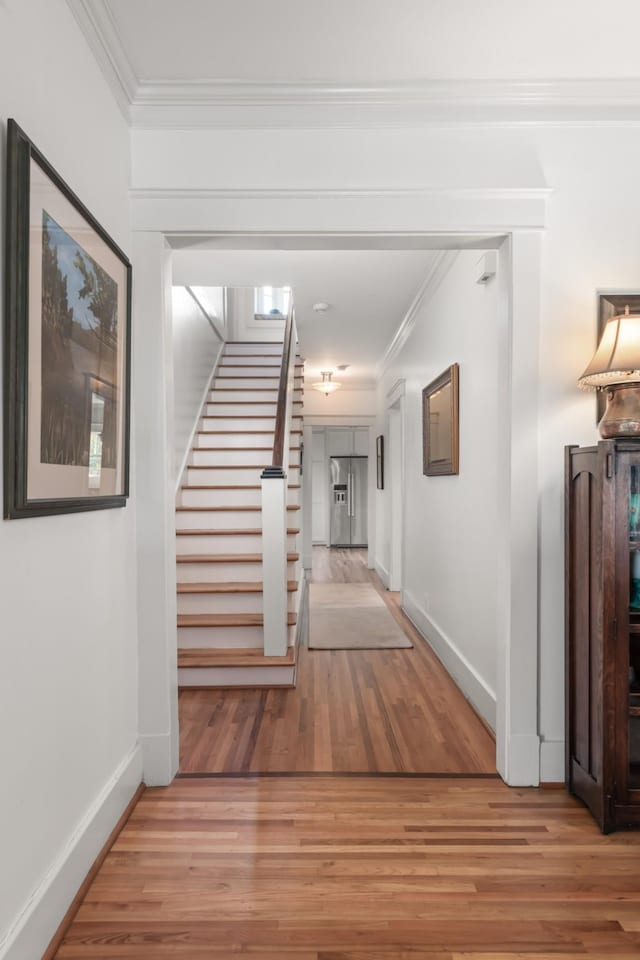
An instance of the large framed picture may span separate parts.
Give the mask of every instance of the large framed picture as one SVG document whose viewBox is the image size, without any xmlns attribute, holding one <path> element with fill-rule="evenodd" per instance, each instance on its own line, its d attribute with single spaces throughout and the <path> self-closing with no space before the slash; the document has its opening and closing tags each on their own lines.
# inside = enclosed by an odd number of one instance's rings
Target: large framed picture
<svg viewBox="0 0 640 960">
<path fill-rule="evenodd" d="M 129 492 L 130 354 L 131 331 L 131 265 L 124 254 L 13 120 L 8 121 L 7 147 L 6 290 L 4 336 L 4 517 L 10 519 L 124 506 Z"/>
<path fill-rule="evenodd" d="M 459 365 L 454 363 L 438 377 L 425 387 L 422 393 L 423 403 L 423 474 L 428 476 L 454 475 L 459 473 Z"/>
</svg>

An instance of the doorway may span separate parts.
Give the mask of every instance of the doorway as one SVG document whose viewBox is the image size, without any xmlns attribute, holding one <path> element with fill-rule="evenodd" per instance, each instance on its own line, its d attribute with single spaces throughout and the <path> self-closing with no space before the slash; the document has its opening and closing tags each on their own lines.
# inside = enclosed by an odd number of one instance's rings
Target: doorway
<svg viewBox="0 0 640 960">
<path fill-rule="evenodd" d="M 509 784 L 535 784 L 539 778 L 540 744 L 537 729 L 538 688 L 537 612 L 537 449 L 535 444 L 523 444 L 519 439 L 536 434 L 537 409 L 525 399 L 537 385 L 537 334 L 539 315 L 540 263 L 540 235 L 534 229 L 488 238 L 449 235 L 423 236 L 420 241 L 435 249 L 468 247 L 470 243 L 499 249 L 502 312 L 498 320 L 501 364 L 498 411 L 501 446 L 498 452 L 499 482 L 496 494 L 501 504 L 498 535 L 500 611 L 496 636 L 498 672 L 495 694 L 498 769 Z M 161 530 L 166 563 L 159 565 L 154 577 L 146 576 L 139 598 L 141 660 L 158 668 L 145 670 L 141 689 L 143 744 L 149 743 L 149 758 L 144 761 L 148 782 L 167 782 L 167 771 L 173 768 L 177 735 L 173 711 L 171 664 L 175 657 L 175 622 L 169 604 L 160 632 L 167 641 L 158 644 L 158 630 L 150 627 L 158 620 L 157 595 L 166 595 L 173 550 L 171 530 L 172 505 L 163 471 L 168 451 L 159 444 L 155 463 L 149 465 L 150 489 L 158 493 L 140 507 L 140 529 Z M 136 262 L 139 274 L 150 281 L 137 287 L 137 314 L 143 317 L 157 316 L 162 310 L 148 309 L 157 302 L 162 308 L 162 283 L 153 286 L 152 278 L 165 278 L 166 247 L 160 232 L 136 240 Z M 150 407 L 167 394 L 166 367 L 160 364 L 137 379 L 136 397 L 141 421 L 154 423 Z M 405 242 L 400 235 L 371 235 L 371 243 L 391 242 L 397 246 Z M 140 322 L 139 337 L 153 336 L 153 329 Z M 336 234 L 328 238 L 318 235 L 317 243 L 341 243 Z M 366 244 L 361 233 L 357 243 Z"/>
</svg>

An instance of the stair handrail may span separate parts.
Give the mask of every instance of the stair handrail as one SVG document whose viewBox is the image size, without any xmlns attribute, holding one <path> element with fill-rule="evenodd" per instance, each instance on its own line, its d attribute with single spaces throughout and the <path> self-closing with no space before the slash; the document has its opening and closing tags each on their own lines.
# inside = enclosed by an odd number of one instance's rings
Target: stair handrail
<svg viewBox="0 0 640 960">
<path fill-rule="evenodd" d="M 261 477 L 262 494 L 261 498 L 263 590 L 263 638 L 265 656 L 279 657 L 288 655 L 288 611 L 287 564 L 288 560 L 287 487 L 288 479 L 290 438 L 295 380 L 295 347 L 297 340 L 293 302 L 291 301 L 286 322 L 276 410 L 274 441 L 271 466 L 264 467 Z"/>
<path fill-rule="evenodd" d="M 294 382 L 295 365 L 292 365 L 292 354 L 295 355 L 295 314 L 292 296 L 291 298 L 285 328 L 283 343 L 283 349 L 277 401 L 273 452 L 271 470 L 279 470 L 278 476 L 287 471 L 288 463 L 288 444 L 286 443 L 287 425 L 290 420 Z"/>
</svg>

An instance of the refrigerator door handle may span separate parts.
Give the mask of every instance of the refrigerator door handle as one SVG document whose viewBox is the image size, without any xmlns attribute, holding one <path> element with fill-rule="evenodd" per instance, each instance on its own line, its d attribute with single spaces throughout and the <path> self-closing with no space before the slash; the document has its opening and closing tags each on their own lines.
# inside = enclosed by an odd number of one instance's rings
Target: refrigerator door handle
<svg viewBox="0 0 640 960">
<path fill-rule="evenodd" d="M 348 504 L 347 508 L 348 512 L 348 516 L 351 518 L 353 515 L 353 489 L 352 476 L 349 472 L 348 481 Z"/>
</svg>

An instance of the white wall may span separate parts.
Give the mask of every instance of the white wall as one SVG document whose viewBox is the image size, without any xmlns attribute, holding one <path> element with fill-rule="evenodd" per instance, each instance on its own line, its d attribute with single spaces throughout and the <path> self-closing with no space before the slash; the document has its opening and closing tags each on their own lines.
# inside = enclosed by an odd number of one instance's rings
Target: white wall
<svg viewBox="0 0 640 960">
<path fill-rule="evenodd" d="M 353 424 L 355 418 L 361 417 L 376 416 L 376 392 L 373 386 L 369 389 L 349 389 L 346 383 L 340 390 L 328 396 L 314 389 L 311 384 L 314 378 L 305 379 L 304 410 L 305 418 L 327 418 L 334 422 L 339 423 L 344 420 L 345 425 Z"/>
<path fill-rule="evenodd" d="M 177 483 L 183 472 L 186 454 L 190 450 L 195 424 L 198 419 L 209 383 L 223 345 L 222 341 L 200 306 L 184 287 L 172 287 L 172 327 L 174 403 L 175 459 L 175 475 Z"/>
<path fill-rule="evenodd" d="M 191 286 L 190 289 L 208 316 L 211 323 L 222 339 L 227 339 L 226 327 L 227 323 L 226 306 L 226 291 L 224 287 L 218 286 Z M 180 285 L 174 276 L 176 272 L 172 271 L 172 277 L 175 285 Z"/>
<path fill-rule="evenodd" d="M 496 284 L 476 285 L 478 252 L 450 253 L 451 267 L 438 287 L 419 308 L 412 334 L 385 373 L 379 385 L 379 413 L 384 432 L 388 437 L 387 393 L 399 379 L 406 380 L 404 437 L 405 441 L 403 516 L 404 520 L 403 599 L 411 616 L 428 634 L 469 695 L 491 724 L 495 725 L 496 644 L 497 572 L 497 505 L 496 490 L 498 442 L 497 427 L 498 323 Z M 422 389 L 453 362 L 460 364 L 460 470 L 458 476 L 424 477 L 422 470 Z M 388 482 L 383 491 L 376 491 L 379 529 L 390 530 L 391 492 Z M 391 550 L 388 536 L 378 537 L 376 563 L 391 570 Z"/>
<path fill-rule="evenodd" d="M 92 861 L 142 775 L 137 758 L 137 695 L 135 505 L 131 499 L 126 508 L 52 517 L 0 522 L 0 770 L 0 956 L 29 960 L 40 956 Z M 14 118 L 122 248 L 130 252 L 129 139 L 128 129 L 64 0 L 5 0 L 0 6 L 0 112 L 3 140 L 6 118 Z M 5 180 L 5 151 L 0 160 L 0 179 Z"/>
</svg>

